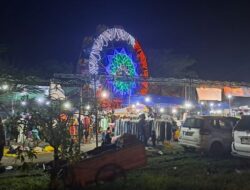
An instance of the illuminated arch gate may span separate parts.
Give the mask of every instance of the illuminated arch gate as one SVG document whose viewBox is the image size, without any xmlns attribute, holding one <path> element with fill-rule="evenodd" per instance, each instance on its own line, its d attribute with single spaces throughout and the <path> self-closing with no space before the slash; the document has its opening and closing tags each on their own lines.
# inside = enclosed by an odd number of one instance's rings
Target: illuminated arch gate
<svg viewBox="0 0 250 190">
<path fill-rule="evenodd" d="M 137 77 L 148 78 L 149 75 L 146 57 L 138 41 L 132 36 L 124 30 L 119 28 L 110 28 L 101 33 L 98 37 L 94 42 L 90 52 L 89 61 L 89 70 L 90 74 L 96 75 L 101 74 L 99 69 L 105 67 L 106 72 L 108 75 Z M 103 61 L 102 52 L 109 46 L 110 42 L 125 42 L 128 47 L 129 45 L 134 52 L 128 52 L 123 48 L 118 49 L 114 48 L 112 55 L 107 55 L 108 60 L 108 64 L 104 67 L 102 61 Z M 132 82 L 126 82 L 117 80 L 113 83 L 115 91 L 119 92 L 122 95 L 127 95 L 129 90 L 130 92 L 134 90 L 135 86 Z M 139 90 L 142 95 L 147 94 L 148 90 L 148 82 L 141 82 L 139 86 Z M 136 59 L 133 59 L 132 54 L 136 54 Z"/>
</svg>

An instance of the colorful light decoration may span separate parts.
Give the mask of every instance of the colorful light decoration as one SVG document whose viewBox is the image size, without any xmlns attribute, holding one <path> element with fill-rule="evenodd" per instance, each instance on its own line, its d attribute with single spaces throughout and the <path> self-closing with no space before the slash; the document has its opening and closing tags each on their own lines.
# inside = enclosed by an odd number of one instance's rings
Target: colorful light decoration
<svg viewBox="0 0 250 190">
<path fill-rule="evenodd" d="M 132 59 L 132 55 L 128 55 L 124 49 L 120 50 L 122 51 L 114 50 L 114 55 L 108 55 L 108 61 L 109 63 L 106 69 L 107 69 L 108 74 L 116 76 L 122 76 L 133 77 L 137 77 L 138 75 L 138 73 L 136 71 L 136 63 L 134 63 Z M 125 95 L 131 93 L 136 87 L 136 83 L 133 81 L 125 81 L 117 79 L 113 83 L 113 88 L 115 92 L 121 94 L 121 95 Z"/>
<path fill-rule="evenodd" d="M 99 35 L 97 39 L 95 40 L 90 53 L 89 62 L 89 72 L 92 74 L 98 74 L 98 70 L 99 68 L 98 63 L 101 59 L 101 52 L 103 49 L 103 47 L 107 47 L 110 41 L 125 41 L 129 44 L 133 46 L 134 46 L 135 42 L 135 38 L 128 33 L 124 30 L 119 28 L 110 28 L 112 29 L 108 29 Z"/>
<path fill-rule="evenodd" d="M 136 76 L 144 78 L 148 78 L 149 77 L 146 57 L 138 41 L 132 36 L 124 30 L 119 28 L 110 28 L 100 34 L 94 42 L 90 52 L 89 61 L 89 70 L 90 74 L 97 75 L 99 74 L 99 65 L 103 66 L 101 62 L 102 58 L 101 53 L 106 46 L 108 48 L 109 42 L 116 41 L 122 41 L 127 43 L 133 49 L 135 54 L 138 61 L 137 66 L 141 69 L 137 69 L 141 72 L 137 73 L 136 71 L 135 64 L 129 64 L 133 62 L 131 56 L 123 52 L 115 53 L 111 59 L 116 55 L 118 60 L 114 60 L 115 63 L 111 64 L 109 59 L 109 65 L 106 69 L 108 74 L 116 73 L 112 75 L 116 75 L 120 72 L 115 71 L 119 68 L 121 69 L 123 67 L 119 67 L 118 61 L 122 60 L 123 65 L 125 64 L 127 68 L 130 77 L 134 77 Z M 131 90 L 135 89 L 135 82 L 123 82 L 118 80 L 114 82 L 114 86 L 116 91 L 120 91 L 120 94 L 128 94 L 129 89 Z M 147 94 L 148 90 L 148 82 L 141 82 L 139 88 L 142 95 Z M 123 54 L 119 56 L 118 54 Z M 124 61 L 127 63 L 123 63 Z M 111 69 L 111 65 L 113 65 Z"/>
</svg>

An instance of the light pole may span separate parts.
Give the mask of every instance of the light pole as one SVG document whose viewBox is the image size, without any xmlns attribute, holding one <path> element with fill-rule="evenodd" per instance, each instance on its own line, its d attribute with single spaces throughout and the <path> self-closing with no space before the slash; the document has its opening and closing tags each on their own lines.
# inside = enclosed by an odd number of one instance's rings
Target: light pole
<svg viewBox="0 0 250 190">
<path fill-rule="evenodd" d="M 213 114 L 214 112 L 214 103 L 212 102 L 209 104 L 210 108 L 210 114 Z"/>
<path fill-rule="evenodd" d="M 203 110 L 204 102 L 202 101 L 200 102 L 201 106 L 201 115 L 203 115 Z"/>
<path fill-rule="evenodd" d="M 98 147 L 98 111 L 97 96 L 97 82 L 96 75 L 93 76 L 94 80 L 94 98 L 95 102 L 94 100 L 95 114 L 95 122 L 96 132 L 95 130 L 96 134 L 96 147 Z"/>
<path fill-rule="evenodd" d="M 232 115 L 231 112 L 231 102 L 232 96 L 233 95 L 229 94 L 227 96 L 229 103 L 229 111 L 230 117 Z"/>
</svg>

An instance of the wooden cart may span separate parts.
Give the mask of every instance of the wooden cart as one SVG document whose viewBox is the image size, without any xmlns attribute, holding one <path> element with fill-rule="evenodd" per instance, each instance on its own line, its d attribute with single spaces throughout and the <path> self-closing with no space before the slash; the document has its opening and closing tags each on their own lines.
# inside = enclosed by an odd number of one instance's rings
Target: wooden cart
<svg viewBox="0 0 250 190">
<path fill-rule="evenodd" d="M 126 178 L 125 173 L 128 169 L 129 170 L 144 166 L 146 165 L 146 159 L 145 148 L 143 144 L 133 138 L 129 137 L 124 143 L 122 148 L 115 148 L 108 150 L 102 152 L 90 158 L 85 159 L 76 163 L 76 164 L 72 165 L 67 169 L 67 173 L 64 176 L 64 182 L 66 186 L 72 187 L 83 187 L 88 184 L 95 183 L 100 183 L 104 181 L 108 181 L 113 180 L 118 177 Z"/>
</svg>

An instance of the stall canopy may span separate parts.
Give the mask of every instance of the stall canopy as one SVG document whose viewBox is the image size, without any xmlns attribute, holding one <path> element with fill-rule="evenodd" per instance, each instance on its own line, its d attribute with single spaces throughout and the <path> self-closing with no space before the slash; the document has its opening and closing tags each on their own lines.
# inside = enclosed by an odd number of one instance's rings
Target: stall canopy
<svg viewBox="0 0 250 190">
<path fill-rule="evenodd" d="M 156 104 L 165 104 L 170 106 L 173 105 L 183 105 L 185 100 L 183 99 L 185 98 L 175 97 L 164 96 L 150 95 L 151 94 L 144 96 L 131 96 L 131 97 L 124 100 L 123 104 L 126 105 L 130 105 L 138 103 L 147 105 L 148 106 L 154 106 Z"/>
<path fill-rule="evenodd" d="M 222 99 L 222 89 L 218 88 L 196 88 L 197 94 L 198 94 L 198 98 L 201 102 L 201 100 L 212 101 L 221 101 Z"/>
</svg>

